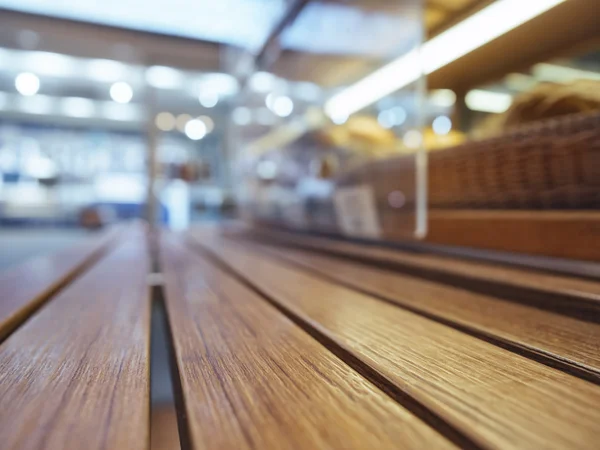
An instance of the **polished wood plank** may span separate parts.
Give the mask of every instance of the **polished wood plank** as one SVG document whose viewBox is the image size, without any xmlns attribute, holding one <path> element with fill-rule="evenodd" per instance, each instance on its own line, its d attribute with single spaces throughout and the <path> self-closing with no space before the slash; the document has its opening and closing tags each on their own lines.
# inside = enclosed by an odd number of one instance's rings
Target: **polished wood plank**
<svg viewBox="0 0 600 450">
<path fill-rule="evenodd" d="M 473 211 L 432 210 L 428 211 L 429 229 L 425 240 L 430 243 L 523 253 L 533 255 L 594 261 L 600 261 L 600 213 L 592 211 Z"/>
<path fill-rule="evenodd" d="M 482 447 L 505 448 L 597 448 L 600 425 L 600 387 L 533 361 L 474 337 L 351 289 L 340 286 L 286 264 L 282 260 L 260 253 L 241 243 L 214 238 L 203 239 L 201 244 L 288 312 L 316 329 L 324 336 L 367 364 L 408 395 L 455 426 Z"/>
<path fill-rule="evenodd" d="M 126 241 L 61 292 L 0 345 L 0 447 L 4 450 L 46 449 L 127 450 L 147 449 L 149 445 L 149 344 L 150 302 L 146 279 L 149 266 L 144 236 L 140 233 L 128 236 Z"/>
<path fill-rule="evenodd" d="M 173 339 L 174 353 L 180 378 L 189 438 L 181 440 L 195 449 L 323 449 L 444 448 L 453 447 L 450 442 L 375 387 L 263 299 L 226 272 L 166 237 L 162 247 L 162 265 L 165 277 L 166 307 Z"/>
<path fill-rule="evenodd" d="M 53 294 L 83 270 L 93 264 L 107 248 L 110 243 L 115 241 L 119 233 L 123 231 L 119 226 L 97 236 L 90 237 L 82 243 L 62 251 L 33 258 L 18 266 L 0 274 L 0 342 Z"/>
<path fill-rule="evenodd" d="M 516 349 L 525 349 L 532 355 L 542 355 L 567 370 L 571 369 L 600 383 L 600 324 L 587 322 L 542 310 L 453 287 L 361 264 L 351 263 L 339 258 L 328 257 L 314 252 L 285 249 L 280 247 L 260 246 L 263 251 L 271 253 L 352 288 L 376 295 L 413 310 L 453 325 L 457 325 L 475 333 L 510 345 Z"/>
<path fill-rule="evenodd" d="M 347 256 L 377 264 L 395 265 L 401 270 L 408 269 L 412 272 L 419 272 L 426 275 L 449 277 L 483 284 L 490 283 L 498 292 L 500 286 L 526 291 L 528 297 L 533 293 L 538 293 L 541 300 L 537 303 L 543 304 L 545 297 L 550 304 L 550 297 L 561 296 L 573 303 L 586 304 L 597 311 L 600 307 L 600 282 L 592 280 L 563 275 L 546 273 L 522 268 L 452 257 L 445 257 L 424 253 L 411 252 L 379 246 L 370 246 L 336 240 L 306 236 L 283 232 L 271 231 L 265 233 L 261 232 L 257 235 L 272 242 L 312 249 L 342 256 Z M 585 274 L 600 279 L 600 264 L 592 267 L 586 265 Z M 200 237 L 206 232 L 200 229 L 195 231 Z"/>
</svg>

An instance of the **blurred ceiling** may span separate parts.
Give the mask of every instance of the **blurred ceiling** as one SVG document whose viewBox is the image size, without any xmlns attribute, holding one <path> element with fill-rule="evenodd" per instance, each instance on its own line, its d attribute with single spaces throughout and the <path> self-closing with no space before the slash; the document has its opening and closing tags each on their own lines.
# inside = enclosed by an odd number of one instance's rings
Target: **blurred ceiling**
<svg viewBox="0 0 600 450">
<path fill-rule="evenodd" d="M 0 8 L 12 8 L 22 13 L 0 9 L 0 47 L 48 51 L 83 57 L 110 59 L 143 66 L 160 65 L 202 72 L 231 71 L 233 58 L 273 53 L 260 68 L 292 81 L 308 81 L 329 89 L 352 83 L 420 43 L 424 35 L 431 37 L 488 5 L 493 0 L 424 0 L 424 11 L 419 0 L 194 0 L 105 0 L 101 2 L 93 0 L 0 0 Z M 508 70 L 517 71 L 545 58 L 553 57 L 552 51 L 574 45 L 597 33 L 599 15 L 589 14 L 589 0 L 570 0 L 542 17 L 464 58 L 458 63 L 440 70 L 428 78 L 431 87 L 459 89 L 490 81 Z M 38 38 L 33 44 L 22 37 L 32 30 Z M 89 23 L 43 17 L 42 13 Z M 231 44 L 246 48 L 236 52 Z M 89 21 L 113 26 L 90 25 Z M 22 11 L 39 13 L 33 16 Z M 475 66 L 478 70 L 464 70 Z"/>
</svg>

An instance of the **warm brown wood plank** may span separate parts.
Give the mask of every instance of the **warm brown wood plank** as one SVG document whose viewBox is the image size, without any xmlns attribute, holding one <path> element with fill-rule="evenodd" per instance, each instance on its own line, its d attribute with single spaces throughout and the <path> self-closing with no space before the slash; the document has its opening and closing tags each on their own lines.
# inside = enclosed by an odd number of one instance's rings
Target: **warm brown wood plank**
<svg viewBox="0 0 600 450">
<path fill-rule="evenodd" d="M 559 295 L 579 301 L 600 307 L 600 282 L 555 274 L 550 274 L 495 264 L 489 264 L 450 257 L 441 257 L 423 253 L 412 253 L 384 247 L 359 245 L 354 243 L 328 239 L 311 237 L 282 232 L 270 231 L 262 235 L 275 242 L 304 247 L 320 251 L 325 251 L 344 256 L 349 256 L 376 263 L 383 263 L 418 269 L 435 273 L 446 274 L 483 283 L 489 282 L 515 288 L 538 292 L 543 295 L 554 296 Z M 595 269 L 586 268 L 588 276 L 600 277 L 600 265 Z M 198 233 L 203 234 L 201 229 Z"/>
<path fill-rule="evenodd" d="M 259 253 L 240 243 L 215 238 L 202 240 L 203 245 L 281 306 L 313 326 L 330 339 L 370 365 L 407 394 L 457 427 L 481 446 L 499 448 L 597 448 L 600 425 L 600 387 L 505 350 L 451 328 L 353 290 L 342 287 L 288 265 L 281 260 Z"/>
<path fill-rule="evenodd" d="M 114 228 L 98 236 L 94 236 L 80 244 L 59 252 L 34 258 L 18 266 L 0 274 L 0 341 L 5 337 L 24 320 L 50 296 L 82 270 L 94 262 L 123 229 L 119 228 Z"/>
<path fill-rule="evenodd" d="M 173 345 L 185 401 L 185 410 L 192 448 L 231 449 L 306 449 L 445 448 L 453 446 L 446 439 L 372 385 L 263 299 L 227 273 L 167 238 L 161 250 L 165 281 L 167 310 L 173 337 Z"/>
<path fill-rule="evenodd" d="M 126 450 L 147 449 L 149 444 L 149 337 L 150 305 L 147 285 L 148 259 L 144 237 L 141 232 L 127 237 L 127 242 L 118 247 L 54 298 L 0 345 L 0 447 L 5 450 L 47 449 Z"/>
<path fill-rule="evenodd" d="M 547 256 L 594 261 L 600 261 L 600 213 L 591 211 L 457 211 L 432 209 L 428 212 L 429 228 L 426 241 L 430 243 L 524 253 L 534 255 Z"/>
<path fill-rule="evenodd" d="M 462 326 L 479 334 L 492 338 L 549 358 L 556 363 L 582 370 L 596 381 L 600 381 L 600 325 L 483 295 L 369 266 L 350 263 L 342 259 L 325 256 L 312 252 L 261 246 L 262 250 L 276 255 L 329 278 L 359 290 L 374 294 L 416 311 L 422 312 L 429 316 Z"/>
</svg>

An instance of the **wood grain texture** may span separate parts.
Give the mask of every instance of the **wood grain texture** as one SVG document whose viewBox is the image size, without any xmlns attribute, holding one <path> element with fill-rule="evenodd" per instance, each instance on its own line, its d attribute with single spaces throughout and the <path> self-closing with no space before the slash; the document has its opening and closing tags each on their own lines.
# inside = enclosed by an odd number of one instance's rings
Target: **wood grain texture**
<svg viewBox="0 0 600 450">
<path fill-rule="evenodd" d="M 460 429 L 482 447 L 501 448 L 597 448 L 600 429 L 600 387 L 537 363 L 441 324 L 355 291 L 339 286 L 286 264 L 280 260 L 257 252 L 241 244 L 216 238 L 201 243 L 278 304 L 378 371 L 407 394 Z"/>
<path fill-rule="evenodd" d="M 50 296 L 68 282 L 77 274 L 87 266 L 93 263 L 117 237 L 122 230 L 121 228 L 115 228 L 98 236 L 91 237 L 83 243 L 59 252 L 34 258 L 18 266 L 0 274 L 0 341 L 11 332 Z"/>
<path fill-rule="evenodd" d="M 481 334 L 552 359 L 584 371 L 600 382 L 600 324 L 586 322 L 554 313 L 502 300 L 492 297 L 372 267 L 347 262 L 342 259 L 325 256 L 312 252 L 261 246 L 262 250 L 273 254 L 355 289 L 374 294 L 406 307 L 463 327 Z"/>
<path fill-rule="evenodd" d="M 376 388 L 268 303 L 233 277 L 195 254 L 167 239 L 162 248 L 162 260 L 165 279 L 167 312 L 173 336 L 173 345 L 185 401 L 185 411 L 192 447 L 196 449 L 320 449 L 449 448 L 452 444 Z"/>
<path fill-rule="evenodd" d="M 54 298 L 0 345 L 0 447 L 4 450 L 46 449 L 127 450 L 147 449 L 149 444 L 149 337 L 150 305 L 147 285 L 148 259 L 143 234 L 128 235 L 126 242 L 113 251 Z"/>
<path fill-rule="evenodd" d="M 289 233 L 271 231 L 267 234 L 272 241 L 316 250 L 329 252 L 342 256 L 350 256 L 376 263 L 383 263 L 418 269 L 435 273 L 446 274 L 479 282 L 491 282 L 525 290 L 538 292 L 545 295 L 559 295 L 600 307 L 600 282 L 572 277 L 526 270 L 519 268 L 449 257 L 436 256 L 425 253 L 412 253 L 395 249 L 373 246 L 369 246 L 335 240 L 296 235 Z M 588 275 L 600 277 L 600 264 L 595 272 Z M 205 231 L 200 230 L 197 232 L 200 238 Z"/>
<path fill-rule="evenodd" d="M 462 246 L 523 253 L 535 255 L 594 261 L 600 261 L 600 213 L 591 211 L 472 211 L 458 211 L 432 210 L 428 212 L 429 230 L 426 238 L 426 242 L 457 246 Z"/>
</svg>

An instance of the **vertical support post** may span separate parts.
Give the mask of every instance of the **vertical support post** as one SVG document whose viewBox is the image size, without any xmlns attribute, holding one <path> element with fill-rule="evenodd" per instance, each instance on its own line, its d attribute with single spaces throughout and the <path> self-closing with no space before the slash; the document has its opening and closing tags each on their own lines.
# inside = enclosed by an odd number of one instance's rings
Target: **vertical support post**
<svg viewBox="0 0 600 450">
<path fill-rule="evenodd" d="M 146 218 L 151 229 L 155 228 L 157 224 L 158 203 L 155 188 L 158 168 L 157 163 L 158 139 L 158 130 L 154 123 L 154 118 L 156 110 L 156 94 L 153 87 L 147 85 L 146 98 L 147 113 L 146 120 L 147 156 L 147 179 L 146 212 Z"/>
</svg>

